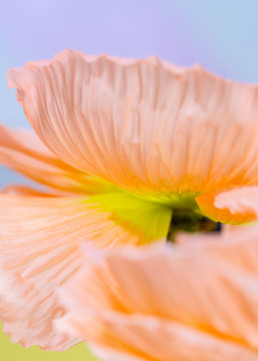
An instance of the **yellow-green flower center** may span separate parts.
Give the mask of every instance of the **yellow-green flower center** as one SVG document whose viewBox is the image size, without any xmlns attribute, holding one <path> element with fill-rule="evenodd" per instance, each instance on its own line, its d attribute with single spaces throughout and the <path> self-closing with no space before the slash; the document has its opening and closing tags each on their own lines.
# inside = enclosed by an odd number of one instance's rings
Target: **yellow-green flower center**
<svg viewBox="0 0 258 361">
<path fill-rule="evenodd" d="M 103 181 L 100 185 L 105 186 L 103 189 L 90 196 L 85 202 L 98 211 L 109 213 L 109 218 L 115 222 L 133 233 L 139 235 L 143 243 L 149 242 L 163 238 L 173 240 L 175 233 L 179 231 L 194 232 L 204 229 L 206 223 L 207 229 L 215 228 L 215 223 L 211 221 L 209 222 L 204 218 L 195 200 L 197 194 L 193 192 L 162 194 L 153 194 L 141 192 L 130 193 L 129 191 L 120 189 Z"/>
</svg>

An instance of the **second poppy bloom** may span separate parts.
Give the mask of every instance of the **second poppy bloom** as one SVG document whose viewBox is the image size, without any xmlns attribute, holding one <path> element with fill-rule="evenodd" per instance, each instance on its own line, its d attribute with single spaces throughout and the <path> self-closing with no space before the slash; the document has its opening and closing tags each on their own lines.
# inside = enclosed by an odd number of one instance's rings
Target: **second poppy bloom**
<svg viewBox="0 0 258 361">
<path fill-rule="evenodd" d="M 132 246 L 108 251 L 100 251 L 89 247 L 85 248 L 86 260 L 91 253 L 92 262 L 86 264 L 75 277 L 64 286 L 60 293 L 60 298 L 67 310 L 66 316 L 56 323 L 58 328 L 66 330 L 76 337 L 88 342 L 99 357 L 105 361 L 222 361 L 258 361 L 258 270 L 256 257 L 258 248 L 258 227 L 250 227 L 248 234 L 243 226 L 239 231 L 229 232 L 219 236 L 188 237 L 190 242 L 181 239 L 181 244 L 141 248 Z"/>
</svg>

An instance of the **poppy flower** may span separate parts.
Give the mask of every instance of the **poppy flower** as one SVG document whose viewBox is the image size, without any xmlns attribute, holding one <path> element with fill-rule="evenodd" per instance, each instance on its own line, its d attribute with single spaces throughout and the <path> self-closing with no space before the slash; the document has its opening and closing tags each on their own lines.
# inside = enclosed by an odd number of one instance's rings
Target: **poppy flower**
<svg viewBox="0 0 258 361">
<path fill-rule="evenodd" d="M 246 231 L 246 229 L 218 236 L 201 236 L 195 242 L 193 236 L 186 242 L 169 246 L 154 246 L 116 248 L 110 251 L 85 249 L 87 259 L 91 251 L 91 262 L 86 262 L 82 269 L 60 291 L 60 298 L 68 311 L 65 317 L 57 322 L 57 327 L 62 330 L 67 330 L 74 336 L 88 342 L 94 353 L 105 361 L 170 361 L 174 360 L 181 361 L 256 361 L 258 357 L 258 269 L 256 256 L 258 251 L 258 227 Z"/>
<path fill-rule="evenodd" d="M 258 174 L 258 87 L 226 81 L 197 66 L 190 68 L 177 67 L 153 57 L 144 60 L 126 59 L 102 55 L 89 57 L 81 52 L 66 50 L 50 61 L 29 62 L 22 68 L 8 70 L 8 86 L 16 88 L 16 96 L 36 134 L 0 127 L 0 162 L 49 187 L 44 192 L 28 188 L 9 186 L 0 197 L 0 315 L 4 323 L 4 328 L 14 342 L 19 342 L 26 346 L 37 344 L 46 349 L 65 349 L 75 342 L 65 334 L 56 334 L 51 321 L 61 316 L 64 311 L 57 299 L 55 290 L 76 272 L 82 261 L 79 245 L 83 240 L 93 240 L 99 248 L 129 243 L 139 245 L 161 239 L 174 238 L 174 229 L 198 230 L 204 216 L 215 221 L 238 224 L 257 220 Z"/>
</svg>

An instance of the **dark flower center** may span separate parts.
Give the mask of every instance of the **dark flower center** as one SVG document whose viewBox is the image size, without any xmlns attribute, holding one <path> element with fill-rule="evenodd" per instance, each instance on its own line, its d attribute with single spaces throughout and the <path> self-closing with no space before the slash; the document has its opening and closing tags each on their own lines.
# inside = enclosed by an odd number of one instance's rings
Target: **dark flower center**
<svg viewBox="0 0 258 361">
<path fill-rule="evenodd" d="M 197 213 L 192 210 L 186 209 L 173 209 L 173 213 L 168 233 L 167 237 L 167 241 L 174 242 L 176 233 L 181 232 L 194 233 L 201 232 L 208 233 L 221 232 L 222 228 L 222 224 L 218 222 L 215 222 L 206 217 L 202 216 L 203 215 Z"/>
</svg>

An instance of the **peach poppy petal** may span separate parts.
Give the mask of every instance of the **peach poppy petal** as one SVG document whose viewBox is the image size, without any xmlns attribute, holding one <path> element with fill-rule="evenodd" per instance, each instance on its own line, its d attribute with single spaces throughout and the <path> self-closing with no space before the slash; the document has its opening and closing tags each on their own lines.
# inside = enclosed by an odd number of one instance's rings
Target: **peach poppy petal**
<svg viewBox="0 0 258 361">
<path fill-rule="evenodd" d="M 49 192 L 47 193 L 41 190 L 32 188 L 27 186 L 16 184 L 18 185 L 11 185 L 7 186 L 2 189 L 1 190 L 1 194 L 15 195 L 18 196 L 28 196 L 51 197 L 51 196 L 55 197 L 57 195 Z"/>
<path fill-rule="evenodd" d="M 69 166 L 56 157 L 33 132 L 26 130 L 11 130 L 0 123 L 0 163 L 1 163 L 35 181 L 53 188 L 58 191 L 73 193 L 82 193 L 89 194 L 102 191 L 106 189 L 111 190 L 112 186 L 107 185 L 102 181 L 97 180 L 92 177 Z"/>
<path fill-rule="evenodd" d="M 137 244 L 141 241 L 139 237 L 129 229 L 125 229 L 113 220 L 110 220 L 110 213 L 98 211 L 84 202 L 86 198 L 16 196 L 0 194 L 0 315 L 4 325 L 5 332 L 9 334 L 13 342 L 19 342 L 26 347 L 36 344 L 46 349 L 63 350 L 71 346 L 75 342 L 65 334 L 55 334 L 51 322 L 63 314 L 63 309 L 57 299 L 56 291 L 57 287 L 64 283 L 77 269 L 81 262 L 81 253 L 78 249 L 78 245 L 84 240 L 93 240 L 98 247 L 109 246 L 116 244 L 129 243 Z"/>
<path fill-rule="evenodd" d="M 156 58 L 141 60 L 116 58 L 103 55 L 99 56 L 87 56 L 80 52 L 66 50 L 55 57 L 53 61 L 32 62 L 19 69 L 10 69 L 8 73 L 8 86 L 17 88 L 18 101 L 22 104 L 25 114 L 37 133 L 47 146 L 65 162 L 83 171 L 100 177 L 121 187 L 139 192 L 147 190 L 156 193 L 192 192 L 196 194 L 226 185 L 251 183 L 255 184 L 258 180 L 257 138 L 258 132 L 258 87 L 251 85 L 245 85 L 223 80 L 207 72 L 198 66 L 188 69 L 177 68 Z"/>
<path fill-rule="evenodd" d="M 176 241 L 182 246 L 189 248 L 194 248 L 196 252 L 204 251 L 210 253 L 213 257 L 217 257 L 230 263 L 236 267 L 241 271 L 248 272 L 253 276 L 258 277 L 258 265 L 257 261 L 258 247 L 258 226 L 248 225 L 246 226 L 230 226 L 224 227 L 223 231 L 219 235 L 213 234 L 203 234 L 189 235 L 185 233 L 182 233 L 177 236 Z"/>
<path fill-rule="evenodd" d="M 88 346 L 92 353 L 96 356 L 101 360 L 110 361 L 149 361 L 145 358 L 146 359 L 140 358 L 134 355 L 123 353 L 116 351 L 113 349 L 97 346 L 90 344 L 92 345 L 88 345 Z"/>
<path fill-rule="evenodd" d="M 105 361 L 111 361 L 111 356 L 121 356 L 116 360 L 127 361 L 150 361 L 154 360 L 161 361 L 219 361 L 223 360 L 232 361 L 257 361 L 258 354 L 245 346 L 229 340 L 224 340 L 196 329 L 182 325 L 176 322 L 168 322 L 162 319 L 139 315 L 127 315 L 116 313 L 98 313 L 94 314 L 80 312 L 71 314 L 63 318 L 59 327 L 67 328 L 76 335 L 88 340 L 94 351 Z"/>
<path fill-rule="evenodd" d="M 258 358 L 258 279 L 256 275 L 238 268 L 231 262 L 227 262 L 224 257 L 213 256 L 212 252 L 176 246 L 171 249 L 157 247 L 141 250 L 128 248 L 114 250 L 110 252 L 96 252 L 95 262 L 88 262 L 78 274 L 62 288 L 61 295 L 62 302 L 73 320 L 73 312 L 80 314 L 107 314 L 111 311 L 119 315 L 125 315 L 130 319 L 139 314 L 156 318 L 171 323 L 179 323 L 183 326 L 204 334 L 208 337 L 213 337 L 223 345 L 232 343 L 241 348 L 242 346 L 255 352 Z M 85 324 L 82 330 L 85 334 L 79 335 L 82 339 L 95 342 L 91 337 L 91 332 L 102 333 Z M 105 338 L 107 347 L 112 341 L 106 334 Z"/>
<path fill-rule="evenodd" d="M 247 186 L 245 187 L 235 187 L 231 189 L 219 190 L 213 192 L 209 192 L 195 198 L 197 203 L 203 214 L 212 219 L 223 223 L 240 224 L 252 222 L 258 220 L 258 186 Z"/>
</svg>

